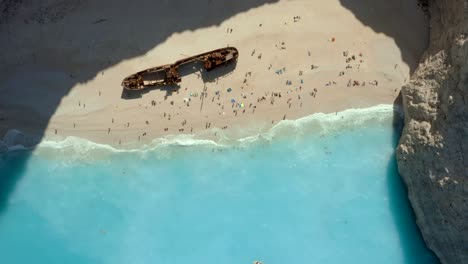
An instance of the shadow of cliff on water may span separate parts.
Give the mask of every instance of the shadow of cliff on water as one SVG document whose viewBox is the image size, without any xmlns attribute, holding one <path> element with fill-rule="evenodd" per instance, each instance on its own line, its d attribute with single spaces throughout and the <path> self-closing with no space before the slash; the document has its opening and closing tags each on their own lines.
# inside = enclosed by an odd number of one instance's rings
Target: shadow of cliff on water
<svg viewBox="0 0 468 264">
<path fill-rule="evenodd" d="M 420 59 L 429 44 L 429 19 L 427 15 L 427 6 L 420 7 L 417 1 L 398 0 L 394 1 L 380 0 L 339 0 L 342 6 L 349 10 L 364 25 L 376 32 L 381 33 L 393 39 L 398 47 L 401 47 L 401 58 L 408 65 L 411 76 L 416 69 Z M 407 264 L 422 263 L 439 263 L 438 259 L 426 246 L 419 230 L 416 224 L 415 217 L 408 198 L 406 187 L 401 177 L 399 177 L 395 153 L 388 164 L 387 183 L 388 181 L 389 202 L 390 207 L 400 238 L 402 252 Z M 403 127 L 404 121 L 401 117 L 398 109 L 402 104 L 401 92 L 394 103 L 393 145 L 396 147 L 399 141 Z M 389 12 L 393 8 L 399 8 L 401 16 L 404 16 L 410 19 L 398 19 L 392 16 L 396 12 Z M 414 29 L 420 29 L 424 34 L 424 39 L 414 38 Z M 405 21 L 412 21 L 411 25 L 405 24 Z"/>
<path fill-rule="evenodd" d="M 438 259 L 425 244 L 421 233 L 416 224 L 415 216 L 409 201 L 406 186 L 399 175 L 395 153 L 394 152 L 389 162 L 387 169 L 387 183 L 390 209 L 392 213 L 394 223 L 398 233 L 405 264 L 415 264 L 419 263 L 430 264 L 435 264 L 440 263 Z M 401 97 L 401 93 L 395 101 L 394 108 L 392 143 L 395 147 L 397 146 L 403 129 L 404 121 L 400 113 Z"/>
<path fill-rule="evenodd" d="M 194 31 L 201 28 L 218 26 L 226 20 L 238 14 L 260 6 L 277 2 L 279 0 L 198 0 L 194 1 L 180 0 L 161 1 L 145 0 L 105 0 L 99 1 L 71 0 L 20 1 L 14 0 L 1 0 L 0 5 L 0 47 L 3 51 L 0 55 L 0 71 L 2 76 L 7 78 L 0 78 L 0 136 L 12 127 L 35 137 L 39 142 L 47 132 L 53 135 L 54 131 L 46 131 L 49 121 L 63 98 L 70 92 L 71 88 L 81 83 L 86 83 L 105 70 L 125 60 L 143 55 L 175 34 L 185 31 Z M 15 169 L 0 167 L 0 214 L 5 210 L 10 196 L 27 166 L 30 153 L 23 154 L 15 160 L 6 158 Z M 219 76 L 219 72 L 204 77 L 204 81 L 212 81 Z M 221 47 L 219 43 L 214 43 L 201 52 Z M 174 54 L 174 61 L 180 58 L 180 54 Z M 119 79 L 116 89 L 121 89 Z M 186 48 L 190 51 L 190 42 Z"/>
</svg>

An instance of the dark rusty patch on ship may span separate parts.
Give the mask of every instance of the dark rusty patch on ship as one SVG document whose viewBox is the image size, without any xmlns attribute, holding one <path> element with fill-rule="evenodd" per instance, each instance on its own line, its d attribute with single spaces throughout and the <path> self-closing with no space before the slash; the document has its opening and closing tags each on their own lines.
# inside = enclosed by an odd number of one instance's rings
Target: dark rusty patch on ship
<svg viewBox="0 0 468 264">
<path fill-rule="evenodd" d="M 233 47 L 227 47 L 225 48 L 217 49 L 212 51 L 189 57 L 176 61 L 175 63 L 151 68 L 138 72 L 127 77 L 123 80 L 122 85 L 126 90 L 141 90 L 150 87 L 168 85 L 173 85 L 181 82 L 181 76 L 179 73 L 179 68 L 183 66 L 190 65 L 194 63 L 201 62 L 203 63 L 203 67 L 206 71 L 210 71 L 220 66 L 237 60 L 239 53 L 237 49 Z"/>
</svg>

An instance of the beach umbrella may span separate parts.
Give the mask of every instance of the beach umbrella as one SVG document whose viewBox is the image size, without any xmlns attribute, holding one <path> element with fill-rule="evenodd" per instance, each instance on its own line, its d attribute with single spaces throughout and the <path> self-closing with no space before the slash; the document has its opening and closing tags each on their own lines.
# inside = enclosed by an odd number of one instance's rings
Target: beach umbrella
<svg viewBox="0 0 468 264">
<path fill-rule="evenodd" d="M 231 99 L 231 103 L 235 103 L 236 102 L 235 99 Z"/>
</svg>

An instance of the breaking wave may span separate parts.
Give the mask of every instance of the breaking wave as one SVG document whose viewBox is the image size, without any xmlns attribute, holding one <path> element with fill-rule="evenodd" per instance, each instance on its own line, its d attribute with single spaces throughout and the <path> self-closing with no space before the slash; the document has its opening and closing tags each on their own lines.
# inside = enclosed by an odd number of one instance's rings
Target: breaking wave
<svg viewBox="0 0 468 264">
<path fill-rule="evenodd" d="M 310 134 L 321 135 L 356 129 L 360 127 L 372 124 L 387 125 L 391 125 L 395 115 L 402 116 L 401 110 L 392 105 L 379 105 L 367 108 L 353 109 L 348 109 L 344 111 L 332 113 L 317 113 L 301 118 L 294 120 L 284 120 L 279 122 L 267 131 L 244 137 L 236 138 L 228 135 L 222 130 L 215 128 L 210 132 L 218 132 L 216 138 L 210 139 L 203 139 L 203 135 L 191 135 L 185 134 L 175 135 L 171 135 L 161 138 L 156 138 L 148 144 L 134 148 L 117 148 L 113 146 L 93 142 L 86 139 L 70 136 L 61 141 L 44 140 L 35 148 L 34 153 L 38 154 L 51 153 L 55 156 L 60 155 L 64 155 L 73 159 L 70 155 L 82 158 L 94 158 L 109 155 L 113 153 L 145 153 L 168 148 L 175 149 L 174 147 L 198 147 L 217 148 L 246 147 L 253 144 L 260 143 L 269 142 L 274 139 L 284 137 L 295 137 Z"/>
</svg>

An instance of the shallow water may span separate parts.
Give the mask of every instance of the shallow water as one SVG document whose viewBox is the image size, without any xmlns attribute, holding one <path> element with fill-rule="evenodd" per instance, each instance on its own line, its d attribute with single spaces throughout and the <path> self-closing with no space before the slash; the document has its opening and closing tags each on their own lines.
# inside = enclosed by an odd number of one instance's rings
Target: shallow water
<svg viewBox="0 0 468 264">
<path fill-rule="evenodd" d="M 171 145 L 142 152 L 110 152 L 93 161 L 93 150 L 80 151 L 78 155 L 58 149 L 43 151 L 13 153 L 4 158 L 0 170 L 2 176 L 0 214 L 0 253 L 3 263 L 251 263 L 256 259 L 266 263 L 438 263 L 425 246 L 416 227 L 403 185 L 397 172 L 394 150 L 399 129 L 392 126 L 393 116 L 388 115 L 375 121 L 345 126 L 338 130 L 319 128 L 313 122 L 301 127 L 302 131 L 315 131 L 315 133 L 297 133 L 297 125 L 293 134 L 266 139 L 261 137 L 247 143 L 221 147 L 210 144 L 187 146 Z"/>
</svg>

